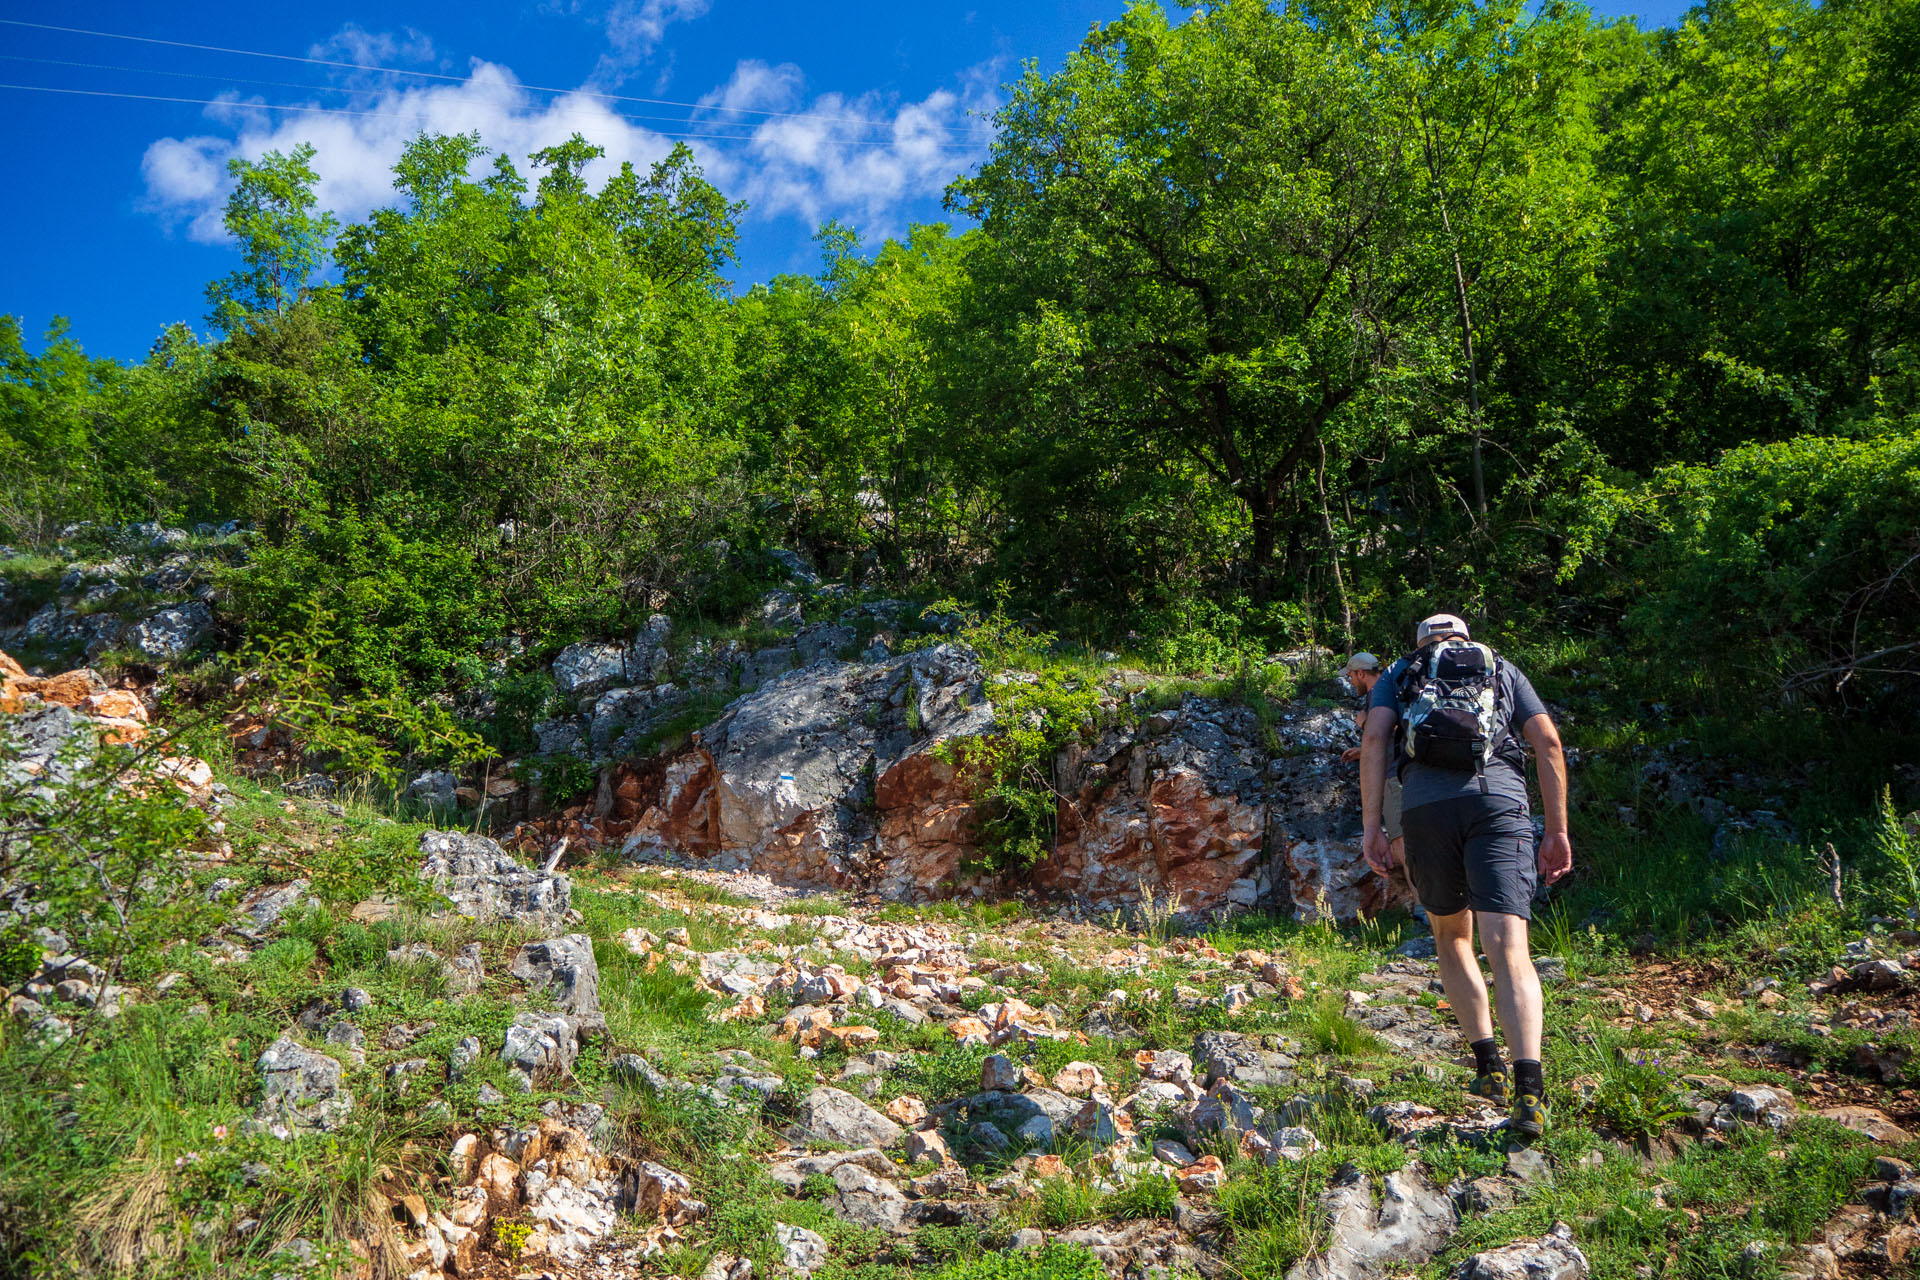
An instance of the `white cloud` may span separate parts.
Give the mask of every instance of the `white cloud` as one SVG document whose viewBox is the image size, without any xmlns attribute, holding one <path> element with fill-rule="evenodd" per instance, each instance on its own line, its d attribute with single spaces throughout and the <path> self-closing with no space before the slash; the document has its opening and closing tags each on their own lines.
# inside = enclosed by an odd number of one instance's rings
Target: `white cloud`
<svg viewBox="0 0 1920 1280">
<path fill-rule="evenodd" d="M 902 202 L 938 195 L 955 175 L 984 156 L 992 134 L 988 118 L 996 105 L 989 68 L 969 69 L 959 90 L 941 89 L 916 102 L 892 104 L 875 94 L 853 96 L 831 93 L 802 101 L 803 78 L 797 66 L 741 62 L 726 85 L 701 99 L 722 119 L 747 125 L 747 139 L 718 153 L 709 169 L 730 195 L 746 200 L 757 216 L 793 215 L 815 223 L 832 216 L 859 222 L 871 238 L 901 231 L 893 216 Z M 785 114 L 755 117 L 726 111 L 742 107 Z"/>
<path fill-rule="evenodd" d="M 308 56 L 369 66 L 391 66 L 402 63 L 428 64 L 434 60 L 434 47 L 430 37 L 409 27 L 400 37 L 390 33 L 371 33 L 350 22 L 331 38 L 310 47 Z"/>
<path fill-rule="evenodd" d="M 678 123 L 634 117 L 668 115 L 669 108 L 608 101 L 587 87 L 560 96 L 526 89 L 506 66 L 477 61 L 463 81 L 379 87 L 277 106 L 325 106 L 333 111 L 257 111 L 261 99 L 228 98 L 206 110 L 209 129 L 196 136 L 160 138 L 149 146 L 142 163 L 147 208 L 197 241 L 220 243 L 228 159 L 313 144 L 319 203 L 346 220 L 358 219 L 392 200 L 392 169 L 407 144 L 422 132 L 478 132 L 484 144 L 527 172 L 526 155 L 579 133 L 607 152 L 586 174 L 596 184 L 627 160 L 642 168 L 666 156 L 680 135 L 708 135 L 687 139 L 710 177 L 730 198 L 747 200 L 750 220 L 802 219 L 810 226 L 832 216 L 856 223 L 873 239 L 903 231 L 901 204 L 937 196 L 951 178 L 984 157 L 990 136 L 994 66 L 975 67 L 919 101 L 900 103 L 877 94 L 808 96 L 801 68 L 748 60 Z M 377 49 L 381 39 L 351 28 L 334 39 L 339 50 Z M 410 33 L 411 55 L 395 43 L 391 57 L 431 58 L 431 43 Z M 657 7 L 681 14 L 696 0 L 657 0 Z M 341 58 L 375 65 L 379 56 Z M 492 166 L 484 159 L 475 165 L 476 178 Z M 635 9 L 636 24 L 656 0 Z"/>
<path fill-rule="evenodd" d="M 671 23 L 690 21 L 704 16 L 711 8 L 711 0 L 619 0 L 608 11 L 604 24 L 611 50 L 602 55 L 594 76 L 595 82 L 619 83 L 626 73 L 650 57 Z"/>
</svg>

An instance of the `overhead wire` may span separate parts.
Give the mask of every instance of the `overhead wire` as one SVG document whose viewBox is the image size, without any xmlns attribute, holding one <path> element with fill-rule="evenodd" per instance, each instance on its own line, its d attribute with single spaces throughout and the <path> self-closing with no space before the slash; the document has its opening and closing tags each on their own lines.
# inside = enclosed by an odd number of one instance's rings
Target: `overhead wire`
<svg viewBox="0 0 1920 1280">
<path fill-rule="evenodd" d="M 416 119 L 425 111 L 403 112 L 365 110 L 341 107 L 254 102 L 238 99 L 203 99 L 102 90 L 0 82 L 0 89 L 187 105 L 212 106 L 261 111 L 283 111 L 315 114 L 394 119 Z M 647 129 L 658 136 L 678 140 L 755 141 L 753 135 L 700 133 L 655 129 Z M 975 145 L 945 142 L 927 144 L 943 150 L 964 151 L 977 149 Z M 870 141 L 842 139 L 829 141 L 829 145 L 856 146 L 875 145 Z M 622 120 L 635 118 L 609 109 L 606 114 Z"/>
<path fill-rule="evenodd" d="M 320 93 L 365 94 L 367 90 L 352 86 L 315 84 L 225 76 L 209 73 L 95 63 L 12 54 L 0 54 L 0 60 L 50 66 L 209 81 L 244 86 L 294 89 Z M 712 127 L 754 129 L 768 122 L 752 121 L 697 120 L 691 117 L 617 112 L 609 113 L 626 120 L 708 125 Z M 751 133 L 734 135 L 724 134 L 694 135 L 717 138 L 736 137 L 743 141 L 752 139 Z M 856 127 L 880 129 L 892 129 L 892 122 L 873 122 Z M 73 91 L 49 88 L 49 91 Z"/>
<path fill-rule="evenodd" d="M 13 19 L 0 18 L 0 25 L 233 55 L 263 58 L 338 69 L 362 71 L 464 84 L 470 77 L 460 75 L 238 48 Z M 598 98 L 605 101 L 681 108 L 699 111 L 719 111 L 772 118 L 850 122 L 871 125 L 876 123 L 859 116 L 784 111 L 626 95 L 607 94 L 592 90 L 521 84 L 517 86 L 528 91 Z M 970 133 L 968 126 L 932 126 L 928 129 L 953 133 Z"/>
</svg>

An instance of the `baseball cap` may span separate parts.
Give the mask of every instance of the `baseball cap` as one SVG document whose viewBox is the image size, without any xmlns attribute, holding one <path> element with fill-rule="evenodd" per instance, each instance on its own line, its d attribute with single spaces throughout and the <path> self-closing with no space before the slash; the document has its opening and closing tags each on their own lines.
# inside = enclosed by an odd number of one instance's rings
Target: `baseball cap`
<svg viewBox="0 0 1920 1280">
<path fill-rule="evenodd" d="M 1348 660 L 1344 670 L 1348 673 L 1359 671 L 1368 671 L 1377 670 L 1379 666 L 1379 659 L 1371 653 L 1362 651 L 1354 653 Z"/>
<path fill-rule="evenodd" d="M 1467 625 L 1462 619 L 1455 615 L 1442 613 L 1431 616 L 1420 622 L 1416 629 L 1416 646 L 1425 645 L 1433 636 L 1456 633 L 1464 637 L 1470 635 Z"/>
</svg>

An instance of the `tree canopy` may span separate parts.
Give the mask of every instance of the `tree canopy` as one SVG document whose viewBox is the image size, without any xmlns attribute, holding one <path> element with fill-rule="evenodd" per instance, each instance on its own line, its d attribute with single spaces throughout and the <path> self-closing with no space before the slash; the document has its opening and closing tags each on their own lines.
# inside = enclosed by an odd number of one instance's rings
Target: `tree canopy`
<svg viewBox="0 0 1920 1280">
<path fill-rule="evenodd" d="M 1092 31 L 1056 72 L 1027 65 L 1007 88 L 990 155 L 948 189 L 967 230 L 932 224 L 872 246 L 838 223 L 820 228 L 821 269 L 741 289 L 729 279 L 742 209 L 706 179 L 689 151 L 589 183 L 598 147 L 582 137 L 524 158 L 492 155 L 478 135 L 420 136 L 395 167 L 394 204 L 345 227 L 317 207 L 311 147 L 235 163 L 227 220 L 241 265 L 209 288 L 214 337 L 171 329 L 138 364 L 91 359 L 58 329 L 31 354 L 15 321 L 0 326 L 0 537 L 36 543 L 81 520 L 241 518 L 255 530 L 250 561 L 225 584 L 227 610 L 263 635 L 325 608 L 356 678 L 384 690 L 447 688 L 482 643 L 542 646 L 624 630 L 658 609 L 732 621 L 773 577 L 764 548 L 798 546 L 830 573 L 876 591 L 1006 601 L 1061 634 L 1201 656 L 1381 634 L 1443 604 L 1490 618 L 1498 635 L 1576 634 L 1649 656 L 1689 635 L 1740 653 L 1733 685 L 1847 708 L 1913 694 L 1920 653 L 1902 625 L 1920 559 L 1914 456 L 1920 2 L 1708 0 L 1670 29 L 1645 31 L 1554 0 L 1230 0 L 1176 12 L 1141 3 Z"/>
</svg>

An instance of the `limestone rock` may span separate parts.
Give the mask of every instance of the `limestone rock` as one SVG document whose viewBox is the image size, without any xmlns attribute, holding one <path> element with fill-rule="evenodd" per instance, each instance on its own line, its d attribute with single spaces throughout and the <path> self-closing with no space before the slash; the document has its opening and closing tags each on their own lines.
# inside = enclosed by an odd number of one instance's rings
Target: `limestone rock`
<svg viewBox="0 0 1920 1280">
<path fill-rule="evenodd" d="M 946 645 L 879 662 L 820 661 L 775 673 L 699 734 L 696 748 L 667 767 L 650 797 L 633 801 L 642 810 L 625 852 L 641 858 L 660 850 L 695 857 L 720 868 L 751 867 L 786 883 L 840 887 L 872 882 L 885 897 L 931 898 L 951 884 L 969 847 L 970 805 L 958 786 L 955 768 L 932 755 L 939 741 L 985 731 L 992 723 L 979 661 L 965 647 Z"/>
<path fill-rule="evenodd" d="M 634 653 L 629 646 L 600 642 L 579 642 L 566 647 L 554 660 L 553 672 L 556 689 L 563 697 L 578 698 L 630 683 L 628 676 L 628 664 Z"/>
<path fill-rule="evenodd" d="M 1459 1280 L 1586 1280 L 1589 1274 L 1589 1261 L 1573 1240 L 1571 1229 L 1562 1222 L 1556 1225 L 1551 1233 L 1537 1239 L 1519 1241 L 1474 1255 L 1461 1265 L 1456 1274 Z"/>
<path fill-rule="evenodd" d="M 506 1031 L 500 1057 L 508 1065 L 533 1075 L 543 1070 L 568 1071 L 578 1054 L 577 1026 L 574 1020 L 565 1014 L 520 1012 Z"/>
<path fill-rule="evenodd" d="M 423 802 L 433 810 L 450 811 L 457 806 L 456 791 L 459 785 L 459 779 L 454 773 L 443 770 L 425 772 L 415 778 L 406 786 L 407 797 Z"/>
<path fill-rule="evenodd" d="M 421 873 L 452 901 L 458 914 L 482 922 L 501 918 L 512 919 L 542 930 L 564 925 L 571 907 L 571 883 L 563 873 L 547 874 L 519 863 L 489 838 L 458 832 L 430 831 L 421 835 L 420 850 L 425 857 Z"/>
<path fill-rule="evenodd" d="M 1366 1175 L 1349 1165 L 1320 1197 L 1320 1209 L 1327 1224 L 1326 1248 L 1295 1265 L 1287 1280 L 1367 1280 L 1403 1272 L 1409 1264 L 1422 1264 L 1444 1245 L 1459 1223 L 1452 1199 L 1429 1181 L 1420 1166 L 1413 1165 L 1385 1176 L 1377 1208 Z"/>
<path fill-rule="evenodd" d="M 829 1247 L 825 1239 L 816 1233 L 805 1228 L 782 1223 L 775 1223 L 775 1241 L 781 1251 L 782 1264 L 800 1274 L 806 1275 L 826 1262 L 829 1255 Z"/>
<path fill-rule="evenodd" d="M 162 662 L 174 660 L 192 649 L 213 628 L 213 616 L 210 608 L 201 601 L 191 601 L 186 604 L 162 610 L 131 628 L 126 637 L 132 647 L 147 657 Z"/>
<path fill-rule="evenodd" d="M 353 1095 L 342 1086 L 340 1062 L 328 1056 L 306 1048 L 290 1038 L 282 1035 L 261 1056 L 257 1063 L 262 1077 L 261 1117 L 275 1119 L 297 1128 L 331 1129 L 353 1108 Z"/>
<path fill-rule="evenodd" d="M 831 1175 L 836 1191 L 826 1202 L 829 1209 L 842 1219 L 862 1227 L 898 1233 L 908 1229 L 909 1200 L 893 1183 L 876 1175 L 860 1165 L 849 1162 L 836 1167 Z"/>
<path fill-rule="evenodd" d="M 1017 1065 L 1006 1054 L 990 1054 L 982 1061 L 979 1082 L 980 1090 L 1001 1091 L 1019 1091 L 1023 1080 Z"/>
<path fill-rule="evenodd" d="M 1243 1088 L 1287 1087 L 1295 1081 L 1295 1060 L 1289 1055 L 1264 1048 L 1257 1036 L 1227 1031 L 1205 1031 L 1196 1035 L 1191 1058 L 1197 1066 L 1196 1075 L 1207 1084 L 1226 1079 Z"/>
<path fill-rule="evenodd" d="M 1054 1075 L 1053 1084 L 1056 1090 L 1071 1097 L 1088 1097 L 1095 1091 L 1105 1089 L 1105 1079 L 1096 1065 L 1082 1061 L 1074 1061 L 1066 1064 Z"/>
<path fill-rule="evenodd" d="M 599 972 L 591 939 L 582 932 L 525 944 L 518 951 L 511 967 L 512 974 L 553 1001 L 558 1008 L 586 1024 L 603 1024 L 598 995 Z"/>
<path fill-rule="evenodd" d="M 869 1146 L 886 1147 L 899 1139 L 903 1132 L 900 1126 L 846 1091 L 828 1086 L 820 1086 L 810 1090 L 797 1109 L 796 1129 L 812 1140 L 856 1147 Z"/>
</svg>

